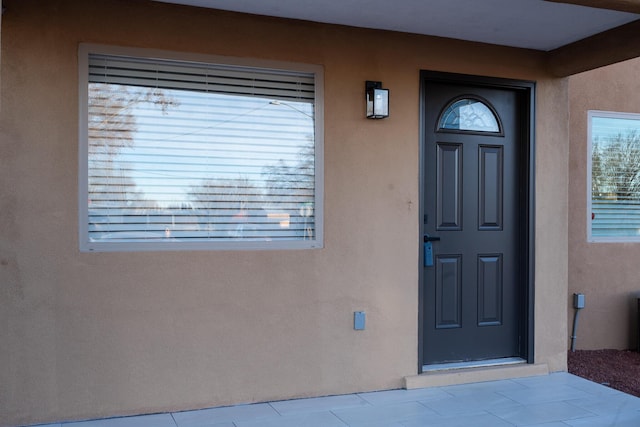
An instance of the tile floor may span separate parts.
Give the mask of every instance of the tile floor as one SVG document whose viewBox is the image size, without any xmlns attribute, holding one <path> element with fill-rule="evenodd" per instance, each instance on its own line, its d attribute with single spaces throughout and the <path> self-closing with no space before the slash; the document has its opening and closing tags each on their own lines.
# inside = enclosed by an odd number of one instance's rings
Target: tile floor
<svg viewBox="0 0 640 427">
<path fill-rule="evenodd" d="M 413 390 L 396 390 L 215 408 L 191 411 L 42 425 L 38 427 L 343 427 L 347 426 L 356 427 L 491 427 L 524 426 L 551 427 L 640 427 L 640 399 L 566 373 L 556 373 L 544 376 Z"/>
</svg>

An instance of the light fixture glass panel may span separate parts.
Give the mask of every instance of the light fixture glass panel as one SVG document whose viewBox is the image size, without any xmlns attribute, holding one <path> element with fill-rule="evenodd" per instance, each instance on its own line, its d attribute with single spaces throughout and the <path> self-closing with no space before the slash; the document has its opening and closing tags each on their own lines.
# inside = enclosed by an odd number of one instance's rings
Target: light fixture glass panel
<svg viewBox="0 0 640 427">
<path fill-rule="evenodd" d="M 370 119 L 380 119 L 388 117 L 389 113 L 389 108 L 388 104 L 389 98 L 389 93 L 388 89 L 382 89 L 382 83 L 378 81 L 365 81 L 366 105 L 366 117 Z"/>
<path fill-rule="evenodd" d="M 374 115 L 379 116 L 385 117 L 389 115 L 388 100 L 388 90 L 384 89 L 374 89 Z"/>
</svg>

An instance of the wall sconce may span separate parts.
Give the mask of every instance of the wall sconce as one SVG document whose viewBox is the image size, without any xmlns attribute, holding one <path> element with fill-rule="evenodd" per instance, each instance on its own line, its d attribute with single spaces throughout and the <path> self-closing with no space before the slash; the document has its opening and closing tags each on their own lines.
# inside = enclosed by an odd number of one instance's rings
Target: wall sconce
<svg viewBox="0 0 640 427">
<path fill-rule="evenodd" d="M 382 82 L 366 81 L 366 117 L 370 119 L 381 119 L 389 116 L 389 89 L 382 89 Z"/>
</svg>

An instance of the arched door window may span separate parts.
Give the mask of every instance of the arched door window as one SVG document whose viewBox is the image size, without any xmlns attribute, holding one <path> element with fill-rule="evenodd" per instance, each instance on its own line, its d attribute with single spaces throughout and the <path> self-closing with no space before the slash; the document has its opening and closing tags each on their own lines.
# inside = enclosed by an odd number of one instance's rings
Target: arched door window
<svg viewBox="0 0 640 427">
<path fill-rule="evenodd" d="M 498 116 L 493 108 L 488 102 L 477 97 L 463 96 L 452 100 L 443 111 L 438 122 L 438 131 L 453 132 L 488 133 L 498 135 L 502 135 L 502 127 Z"/>
</svg>

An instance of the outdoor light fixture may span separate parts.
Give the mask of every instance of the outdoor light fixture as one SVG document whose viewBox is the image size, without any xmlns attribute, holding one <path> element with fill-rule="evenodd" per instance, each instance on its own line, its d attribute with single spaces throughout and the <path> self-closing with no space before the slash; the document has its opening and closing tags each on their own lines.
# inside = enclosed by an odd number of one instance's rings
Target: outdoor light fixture
<svg viewBox="0 0 640 427">
<path fill-rule="evenodd" d="M 382 89 L 382 82 L 366 81 L 366 117 L 370 119 L 381 119 L 389 116 L 389 89 Z"/>
</svg>

